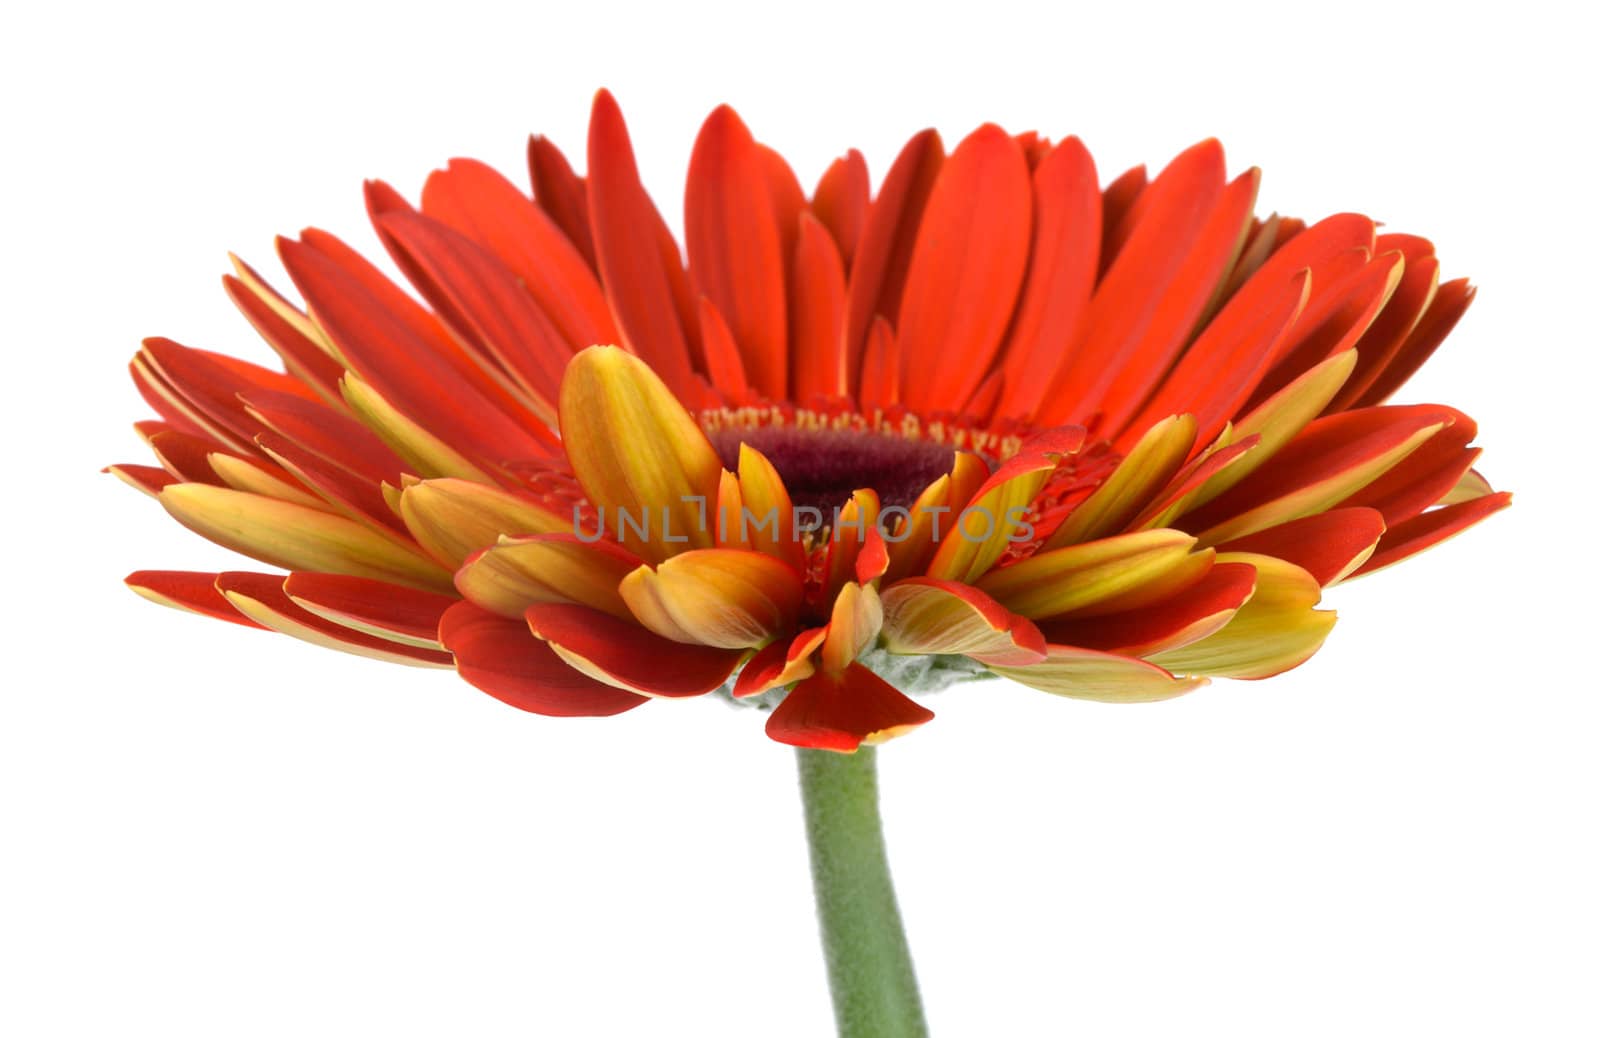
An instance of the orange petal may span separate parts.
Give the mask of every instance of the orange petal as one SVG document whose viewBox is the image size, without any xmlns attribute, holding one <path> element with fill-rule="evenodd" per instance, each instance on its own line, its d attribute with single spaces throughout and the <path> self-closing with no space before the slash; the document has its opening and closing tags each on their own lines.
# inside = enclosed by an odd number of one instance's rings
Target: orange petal
<svg viewBox="0 0 1600 1038">
<path fill-rule="evenodd" d="M 594 344 L 615 344 L 618 334 L 600 284 L 582 255 L 552 219 L 498 172 L 478 161 L 453 158 L 446 169 L 431 173 L 422 192 L 421 209 L 429 217 L 441 221 L 490 251 L 516 276 L 573 351 Z"/>
<path fill-rule="evenodd" d="M 866 221 L 851 268 L 845 334 L 851 379 L 856 378 L 867 343 L 868 332 L 878 317 L 895 320 L 900 312 L 901 294 L 926 203 L 944 160 L 943 144 L 936 131 L 925 130 L 911 138 L 893 163 L 867 213 Z"/>
<path fill-rule="evenodd" d="M 1032 228 L 1032 200 L 1027 163 L 1018 144 L 1000 128 L 989 123 L 973 132 L 953 151 L 934 184 L 917 236 L 896 328 L 902 354 L 910 360 L 901 373 L 903 397 L 908 406 L 921 409 L 960 408 L 984 378 L 1006 332 L 1021 287 Z"/>
<path fill-rule="evenodd" d="M 997 469 L 964 506 L 958 507 L 952 494 L 951 507 L 954 513 L 949 528 L 926 572 L 936 579 L 974 582 L 994 565 L 1016 539 L 1025 540 L 1032 536 L 1031 524 L 1026 519 L 1027 510 L 1063 456 L 1076 450 L 1082 443 L 1083 430 L 1071 427 L 1045 434 L 1048 440 L 1037 438 Z"/>
<path fill-rule="evenodd" d="M 719 106 L 707 119 L 696 140 L 688 171 L 685 208 L 685 232 L 690 274 L 697 291 L 711 300 L 725 317 L 743 354 L 745 370 L 755 388 L 773 399 L 786 398 L 788 361 L 785 263 L 781 233 L 771 200 L 766 161 L 748 129 L 729 106 Z"/>
<path fill-rule="evenodd" d="M 1194 445 L 1197 426 L 1196 420 L 1191 415 L 1172 415 L 1150 427 L 1100 486 L 1071 512 L 1046 541 L 1046 549 L 1089 541 L 1121 529 L 1177 474 Z"/>
<path fill-rule="evenodd" d="M 866 162 L 858 150 L 852 149 L 830 165 L 819 181 L 812 200 L 812 209 L 816 217 L 830 232 L 846 268 L 851 266 L 864 229 L 870 202 L 870 182 Z"/>
<path fill-rule="evenodd" d="M 1064 357 L 1064 346 L 1074 341 L 1095 284 L 1101 238 L 1101 202 L 1095 167 L 1089 152 L 1077 138 L 1071 136 L 1052 149 L 1033 172 L 1034 207 L 1031 251 L 1026 279 L 1003 354 L 1004 390 L 997 410 L 1004 415 L 1031 418 L 1039 408 Z"/>
<path fill-rule="evenodd" d="M 791 381 L 795 400 L 805 402 L 813 398 L 848 395 L 850 385 L 843 325 L 847 298 L 844 263 L 831 236 L 820 222 L 808 214 L 801 216 L 790 282 Z"/>
</svg>

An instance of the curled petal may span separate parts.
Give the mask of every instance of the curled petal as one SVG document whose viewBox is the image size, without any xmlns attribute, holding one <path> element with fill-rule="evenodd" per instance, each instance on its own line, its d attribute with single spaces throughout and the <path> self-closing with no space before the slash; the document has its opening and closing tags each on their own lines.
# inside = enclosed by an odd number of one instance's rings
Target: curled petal
<svg viewBox="0 0 1600 1038">
<path fill-rule="evenodd" d="M 657 376 L 639 359 L 613 347 L 591 347 L 578 354 L 568 366 L 560 391 L 561 430 L 566 452 L 578 481 L 594 505 L 616 517 L 612 523 L 624 546 L 655 562 L 692 548 L 709 548 L 714 543 L 713 530 L 705 520 L 707 507 L 716 500 L 722 466 L 717 454 L 698 425 Z M 624 512 L 643 521 L 645 536 L 623 519 Z"/>
<path fill-rule="evenodd" d="M 1297 565 L 1270 556 L 1236 553 L 1218 556 L 1220 562 L 1245 562 L 1255 567 L 1257 576 L 1255 593 L 1222 630 L 1187 646 L 1152 656 L 1150 661 L 1175 672 L 1246 679 L 1271 677 L 1300 665 L 1317 651 L 1331 631 L 1337 616 L 1331 611 L 1314 609 L 1322 593 L 1315 577 Z"/>
<path fill-rule="evenodd" d="M 622 579 L 642 564 L 637 556 L 608 541 L 587 542 L 572 534 L 545 534 L 518 538 L 502 538 L 499 543 L 471 556 L 455 574 L 455 584 L 461 595 L 486 610 L 508 618 L 521 618 L 529 606 L 537 603 L 568 602 L 584 605 L 627 620 L 632 616 L 618 589 Z"/>
<path fill-rule="evenodd" d="M 640 566 L 621 581 L 619 592 L 638 621 L 658 635 L 676 642 L 743 650 L 760 646 L 791 626 L 798 611 L 804 586 L 798 574 L 783 562 L 766 554 L 734 549 L 705 549 L 678 555 L 653 568 Z"/>
<path fill-rule="evenodd" d="M 410 533 L 430 555 L 456 570 L 472 554 L 496 543 L 502 537 L 534 534 L 573 533 L 576 516 L 561 514 L 552 507 L 510 491 L 472 481 L 448 478 L 422 481 L 408 487 L 400 493 L 400 515 Z"/>
<path fill-rule="evenodd" d="M 815 674 L 814 654 L 821 647 L 829 629 L 825 626 L 803 631 L 787 642 L 780 638 L 755 653 L 740 672 L 732 694 L 739 698 L 757 695 L 775 688 L 783 687 Z"/>
<path fill-rule="evenodd" d="M 853 752 L 863 744 L 875 744 L 905 733 L 933 719 L 933 713 L 907 697 L 859 663 L 850 665 L 842 674 L 817 673 L 797 684 L 770 716 L 766 728 L 768 736 L 778 742 L 805 748 Z"/>
<path fill-rule="evenodd" d="M 993 665 L 1025 665 L 1043 658 L 1045 640 L 1031 621 L 1010 612 L 986 594 L 968 585 L 928 578 L 912 578 L 894 585 L 882 593 L 884 646 L 893 654 L 963 655 Z"/>
</svg>

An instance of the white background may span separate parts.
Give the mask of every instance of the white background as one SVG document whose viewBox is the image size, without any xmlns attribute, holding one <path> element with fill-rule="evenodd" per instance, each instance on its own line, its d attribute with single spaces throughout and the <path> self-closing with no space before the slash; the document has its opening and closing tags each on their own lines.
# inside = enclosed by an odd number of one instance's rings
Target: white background
<svg viewBox="0 0 1600 1038">
<path fill-rule="evenodd" d="M 813 184 L 829 159 L 855 144 L 879 178 L 904 137 L 930 123 L 954 141 L 984 119 L 1087 140 L 1105 178 L 1215 133 L 1237 168 L 1266 167 L 1261 207 L 1312 217 L 1354 208 L 1437 242 L 1447 278 L 1470 273 L 1483 290 L 1470 315 L 1404 399 L 1449 401 L 1479 418 L 1490 480 L 1521 495 L 1511 511 L 1402 568 L 1330 593 L 1343 618 L 1324 652 L 1300 671 L 1264 684 L 1223 683 L 1170 705 L 1116 709 L 995 685 L 943 694 L 935 723 L 881 753 L 891 847 L 932 1022 L 939 1036 L 1593 1035 L 1597 1033 L 1596 742 L 1594 507 L 1594 202 L 1592 36 L 1553 6 L 1295 4 L 910 7 L 659 4 L 643 12 L 581 4 L 351 8 L 269 1 L 257 4 L 29 6 L 8 14 L 4 58 L 4 434 L 7 658 L 0 729 L 0 1032 L 10 1035 L 812 1036 L 830 1032 L 789 752 L 761 737 L 759 718 L 710 701 L 660 704 L 608 721 L 556 721 L 513 712 L 444 673 L 390 667 L 148 606 L 119 585 L 127 570 L 239 566 L 97 468 L 144 457 L 128 424 L 148 415 L 122 370 L 143 334 L 268 358 L 219 289 L 227 249 L 272 268 L 271 236 L 315 223 L 375 250 L 362 218 L 361 178 L 382 175 L 413 196 L 427 171 L 453 155 L 482 156 L 521 180 L 525 134 L 540 130 L 580 157 L 591 92 L 609 84 L 625 108 L 648 185 L 676 224 L 688 151 L 704 113 L 726 99 Z"/>
</svg>

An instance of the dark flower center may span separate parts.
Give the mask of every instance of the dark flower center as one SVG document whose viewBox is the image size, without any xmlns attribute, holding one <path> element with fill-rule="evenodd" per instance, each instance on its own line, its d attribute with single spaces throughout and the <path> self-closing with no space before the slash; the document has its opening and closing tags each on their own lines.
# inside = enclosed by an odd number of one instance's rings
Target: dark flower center
<svg viewBox="0 0 1600 1038">
<path fill-rule="evenodd" d="M 725 467 L 736 471 L 741 443 L 748 444 L 767 458 L 781 477 L 796 508 L 816 508 L 830 522 L 834 509 L 842 506 L 856 489 L 874 489 L 883 507 L 909 507 L 928 485 L 951 470 L 955 452 L 949 444 L 874 429 L 815 427 L 793 424 L 751 425 L 730 424 L 706 430 Z"/>
</svg>

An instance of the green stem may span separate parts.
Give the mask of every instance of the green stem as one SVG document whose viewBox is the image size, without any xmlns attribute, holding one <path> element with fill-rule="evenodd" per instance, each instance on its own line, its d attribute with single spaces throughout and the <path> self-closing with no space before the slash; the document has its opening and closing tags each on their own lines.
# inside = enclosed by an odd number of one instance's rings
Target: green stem
<svg viewBox="0 0 1600 1038">
<path fill-rule="evenodd" d="M 911 959 L 887 863 L 879 809 L 875 748 L 865 746 L 853 754 L 801 749 L 797 752 L 815 895 L 839 1038 L 925 1038 L 927 1031 Z"/>
</svg>

